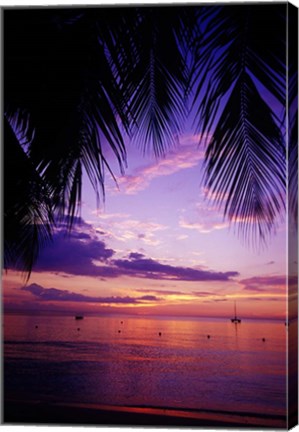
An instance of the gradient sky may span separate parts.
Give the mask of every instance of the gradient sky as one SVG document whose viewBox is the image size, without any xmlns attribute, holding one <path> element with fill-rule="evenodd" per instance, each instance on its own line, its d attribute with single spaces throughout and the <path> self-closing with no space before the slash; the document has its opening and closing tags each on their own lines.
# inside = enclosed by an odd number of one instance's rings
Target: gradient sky
<svg viewBox="0 0 299 432">
<path fill-rule="evenodd" d="M 189 129 L 180 136 L 180 146 L 169 150 L 165 157 L 157 160 L 152 155 L 143 155 L 136 145 L 127 144 L 128 152 L 128 168 L 122 177 L 107 149 L 107 156 L 117 177 L 118 185 L 106 174 L 106 199 L 97 210 L 95 193 L 85 178 L 81 215 L 70 236 L 65 236 L 65 227 L 61 225 L 56 229 L 53 242 L 43 250 L 27 285 L 20 274 L 11 270 L 3 277 L 5 310 L 29 310 L 52 311 L 88 314 L 119 313 L 158 315 L 210 316 L 229 317 L 233 315 L 234 300 L 237 300 L 238 316 L 243 317 L 285 318 L 286 304 L 286 240 L 285 221 L 281 222 L 266 248 L 258 251 L 248 248 L 236 234 L 237 225 L 230 227 L 213 203 L 213 197 L 208 201 L 202 180 L 204 148 L 197 145 L 201 137 Z"/>
</svg>

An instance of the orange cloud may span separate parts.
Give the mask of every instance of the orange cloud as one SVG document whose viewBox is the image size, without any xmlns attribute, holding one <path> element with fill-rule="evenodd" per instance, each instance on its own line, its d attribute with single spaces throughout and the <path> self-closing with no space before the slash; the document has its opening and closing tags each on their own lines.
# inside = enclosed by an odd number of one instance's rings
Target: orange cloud
<svg viewBox="0 0 299 432">
<path fill-rule="evenodd" d="M 200 151 L 192 142 L 191 144 L 180 146 L 174 151 L 172 151 L 167 154 L 167 158 L 160 159 L 157 162 L 137 170 L 134 175 L 126 175 L 118 179 L 119 189 L 126 194 L 135 194 L 147 188 L 153 179 L 163 176 L 168 176 L 185 169 L 191 168 L 197 165 L 199 161 L 204 159 L 204 152 L 201 148 Z"/>
</svg>

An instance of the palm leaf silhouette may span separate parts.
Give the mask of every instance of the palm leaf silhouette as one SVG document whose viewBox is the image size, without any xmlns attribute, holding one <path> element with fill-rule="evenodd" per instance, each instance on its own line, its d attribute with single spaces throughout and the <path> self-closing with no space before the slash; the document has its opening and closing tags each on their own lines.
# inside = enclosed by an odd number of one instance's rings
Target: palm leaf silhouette
<svg viewBox="0 0 299 432">
<path fill-rule="evenodd" d="M 178 136 L 182 129 L 182 124 L 186 114 L 186 105 L 184 96 L 188 89 L 189 79 L 189 65 L 186 59 L 186 47 L 190 45 L 193 33 L 190 29 L 195 28 L 196 21 L 193 14 L 186 14 L 185 8 L 158 8 L 149 7 L 136 9 L 137 16 L 135 28 L 129 35 L 133 42 L 134 62 L 124 84 L 127 90 L 129 109 L 132 114 L 135 127 L 134 134 L 136 142 L 145 150 L 147 146 L 153 149 L 154 153 L 159 156 L 164 153 L 168 146 L 175 144 Z"/>
<path fill-rule="evenodd" d="M 98 43 L 94 19 L 77 9 L 75 15 L 81 16 L 72 24 L 61 25 L 58 29 L 51 20 L 52 15 L 48 13 L 38 14 L 36 18 L 32 17 L 33 25 L 23 43 L 23 52 L 27 52 L 26 73 L 20 72 L 16 80 L 12 80 L 11 69 L 6 71 L 9 98 L 6 110 L 12 116 L 21 100 L 24 110 L 30 112 L 30 124 L 34 131 L 28 154 L 41 175 L 52 188 L 51 195 L 56 208 L 63 214 L 68 213 L 74 216 L 81 194 L 81 183 L 83 168 L 87 173 L 96 191 L 103 190 L 104 178 L 104 167 L 108 166 L 105 155 L 103 142 L 108 143 L 115 155 L 121 168 L 125 158 L 125 149 L 122 136 L 116 119 L 117 111 L 121 109 L 119 102 L 121 98 L 102 46 Z M 17 80 L 19 84 L 17 89 L 12 88 Z M 12 46 L 9 52 L 13 55 L 14 51 Z M 34 37 L 39 33 L 39 39 Z"/>
<path fill-rule="evenodd" d="M 261 239 L 262 243 L 275 226 L 276 218 L 285 205 L 285 152 L 284 135 L 281 131 L 285 98 L 286 79 L 284 60 L 286 53 L 285 41 L 286 21 L 286 10 L 284 6 L 259 6 L 255 9 L 248 5 L 230 6 L 217 9 L 207 6 L 202 18 L 206 28 L 206 36 L 199 55 L 197 72 L 194 77 L 195 93 L 194 103 L 198 103 L 197 115 L 199 131 L 209 140 L 206 156 L 206 184 L 218 197 L 218 204 L 224 207 L 224 215 L 232 222 L 238 223 L 239 230 L 246 239 L 255 242 Z M 276 101 L 277 109 L 273 110 L 273 97 Z M 269 93 L 272 98 L 269 103 Z"/>
<path fill-rule="evenodd" d="M 4 189 L 4 253 L 4 263 L 6 268 L 13 266 L 22 271 L 27 272 L 27 277 L 29 278 L 32 267 L 38 255 L 40 247 L 45 243 L 51 240 L 53 221 L 51 204 L 48 197 L 49 195 L 46 184 L 38 175 L 35 168 L 21 146 L 10 125 L 9 121 L 5 117 L 4 122 L 4 137 L 6 145 L 4 151 L 4 174 L 5 178 Z"/>
<path fill-rule="evenodd" d="M 224 215 L 234 222 L 238 222 L 239 229 L 245 237 L 253 239 L 259 238 L 263 240 L 271 230 L 276 216 L 285 203 L 285 197 L 283 188 L 285 179 L 281 167 L 284 163 L 284 150 L 281 146 L 280 130 L 269 112 L 268 107 L 261 98 L 250 77 L 247 75 L 241 78 L 234 87 L 207 149 L 206 185 L 218 196 L 217 202 L 224 205 Z M 276 134 L 277 138 L 273 139 Z"/>
</svg>

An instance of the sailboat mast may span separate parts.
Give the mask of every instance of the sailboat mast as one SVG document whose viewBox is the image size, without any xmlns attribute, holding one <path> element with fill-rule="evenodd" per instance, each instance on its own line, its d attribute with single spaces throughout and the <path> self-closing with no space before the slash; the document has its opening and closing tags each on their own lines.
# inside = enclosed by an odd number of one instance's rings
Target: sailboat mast
<svg viewBox="0 0 299 432">
<path fill-rule="evenodd" d="M 232 322 L 238 324 L 236 323 L 241 323 L 241 319 L 239 318 L 237 318 L 236 307 L 236 299 L 234 302 L 234 318 L 231 318 L 231 320 Z"/>
</svg>

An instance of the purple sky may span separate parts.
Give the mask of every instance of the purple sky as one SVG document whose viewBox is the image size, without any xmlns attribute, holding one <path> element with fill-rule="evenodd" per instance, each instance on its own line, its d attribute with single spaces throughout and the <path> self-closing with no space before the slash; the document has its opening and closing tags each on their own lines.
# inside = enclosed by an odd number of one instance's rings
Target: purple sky
<svg viewBox="0 0 299 432">
<path fill-rule="evenodd" d="M 96 199 L 88 180 L 84 181 L 81 223 L 76 224 L 70 236 L 65 236 L 65 227 L 61 226 L 56 229 L 53 244 L 46 247 L 42 252 L 27 287 L 23 288 L 24 282 L 16 273 L 10 271 L 6 278 L 5 302 L 9 308 L 30 306 L 56 308 L 77 310 L 78 302 L 88 312 L 104 311 L 108 304 L 115 311 L 136 313 L 231 316 L 234 300 L 238 300 L 238 309 L 243 316 L 260 316 L 283 317 L 285 310 L 285 252 L 286 248 L 284 222 L 278 227 L 267 248 L 257 251 L 249 249 L 234 232 L 213 202 L 213 195 L 209 201 L 202 182 L 204 150 L 197 145 L 201 137 L 188 130 L 180 138 L 180 146 L 171 150 L 161 159 L 143 155 L 138 149 L 128 145 L 128 168 L 124 177 L 119 174 L 116 166 L 112 165 L 117 176 L 118 188 L 108 174 L 106 180 L 106 199 L 96 210 Z"/>
</svg>

